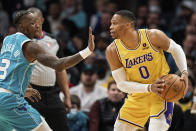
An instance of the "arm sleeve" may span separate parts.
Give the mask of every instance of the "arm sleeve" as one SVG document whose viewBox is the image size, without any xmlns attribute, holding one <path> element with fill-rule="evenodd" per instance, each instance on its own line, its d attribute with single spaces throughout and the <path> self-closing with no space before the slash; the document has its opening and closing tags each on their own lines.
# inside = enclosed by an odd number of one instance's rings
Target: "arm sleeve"
<svg viewBox="0 0 196 131">
<path fill-rule="evenodd" d="M 127 81 L 126 77 L 126 73 L 124 68 L 122 67 L 120 68 L 119 68 L 115 70 L 112 71 L 112 75 L 117 84 L 117 87 L 122 91 L 126 93 L 141 93 L 148 92 L 148 86 L 151 84 L 144 84 L 136 82 Z"/>
<path fill-rule="evenodd" d="M 171 53 L 180 71 L 183 72 L 185 70 L 187 70 L 187 64 L 186 57 L 183 51 L 183 50 L 180 45 L 176 44 L 175 41 L 174 42 L 171 38 L 170 41 L 169 50 L 168 48 L 167 52 Z"/>
</svg>

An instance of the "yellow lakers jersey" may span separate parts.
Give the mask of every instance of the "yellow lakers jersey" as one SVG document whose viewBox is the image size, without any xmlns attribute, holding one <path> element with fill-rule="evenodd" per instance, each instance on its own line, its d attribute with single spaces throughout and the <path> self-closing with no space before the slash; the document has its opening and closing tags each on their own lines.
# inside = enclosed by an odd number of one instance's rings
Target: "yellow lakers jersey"
<svg viewBox="0 0 196 131">
<path fill-rule="evenodd" d="M 127 76 L 127 80 L 146 84 L 151 84 L 161 76 L 164 75 L 168 74 L 169 70 L 169 67 L 166 60 L 162 49 L 158 50 L 156 50 L 150 42 L 148 37 L 147 30 L 148 29 L 141 29 L 137 31 L 140 36 L 140 41 L 136 49 L 128 49 L 123 43 L 120 39 L 115 39 L 114 42 L 119 58 L 125 69 Z"/>
</svg>

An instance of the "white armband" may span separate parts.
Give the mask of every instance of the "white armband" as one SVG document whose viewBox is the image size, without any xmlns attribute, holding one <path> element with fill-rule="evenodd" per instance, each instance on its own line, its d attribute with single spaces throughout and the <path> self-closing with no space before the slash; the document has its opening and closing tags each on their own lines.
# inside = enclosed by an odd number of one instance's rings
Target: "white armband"
<svg viewBox="0 0 196 131">
<path fill-rule="evenodd" d="M 126 73 L 124 68 L 122 67 L 117 69 L 113 71 L 112 70 L 112 75 L 117 84 L 117 87 L 122 91 L 126 93 L 140 93 L 149 92 L 148 89 L 149 84 L 143 84 L 136 82 L 127 81 L 126 77 Z"/>
<path fill-rule="evenodd" d="M 84 59 L 90 55 L 92 54 L 92 50 L 91 52 L 90 49 L 88 47 L 83 50 L 79 52 L 79 53 L 83 59 Z"/>
<path fill-rule="evenodd" d="M 186 57 L 184 53 L 182 48 L 181 47 L 181 46 L 176 43 L 171 39 L 170 38 L 170 42 L 169 49 L 168 48 L 167 52 L 170 52 L 172 55 L 181 73 L 185 70 L 187 70 L 187 64 Z"/>
</svg>

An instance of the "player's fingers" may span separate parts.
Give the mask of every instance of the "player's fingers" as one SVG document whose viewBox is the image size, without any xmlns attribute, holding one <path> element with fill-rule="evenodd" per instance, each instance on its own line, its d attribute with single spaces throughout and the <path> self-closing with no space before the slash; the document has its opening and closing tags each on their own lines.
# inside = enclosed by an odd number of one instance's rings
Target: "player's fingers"
<svg viewBox="0 0 196 131">
<path fill-rule="evenodd" d="M 89 36 L 92 35 L 92 29 L 93 28 L 89 27 Z"/>
<path fill-rule="evenodd" d="M 162 88 L 157 88 L 156 91 L 161 93 L 164 89 Z"/>
<path fill-rule="evenodd" d="M 156 84 L 157 88 L 158 89 L 162 89 L 162 91 L 165 86 L 165 84 L 163 83 L 159 84 Z"/>
<path fill-rule="evenodd" d="M 29 100 L 34 103 L 35 102 L 33 98 L 32 97 L 28 97 Z"/>
<path fill-rule="evenodd" d="M 37 94 L 33 94 L 32 97 L 34 100 L 34 101 L 38 102 L 39 100 L 39 98 Z"/>
<path fill-rule="evenodd" d="M 165 83 L 165 81 L 160 79 L 155 82 L 157 84 Z"/>
<path fill-rule="evenodd" d="M 34 90 L 34 92 L 39 100 L 41 99 L 41 96 L 38 90 Z"/>
</svg>

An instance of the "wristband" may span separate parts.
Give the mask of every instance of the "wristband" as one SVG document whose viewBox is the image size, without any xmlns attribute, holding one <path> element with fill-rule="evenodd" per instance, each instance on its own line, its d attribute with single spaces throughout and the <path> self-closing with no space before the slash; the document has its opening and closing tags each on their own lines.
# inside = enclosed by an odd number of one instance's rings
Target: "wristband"
<svg viewBox="0 0 196 131">
<path fill-rule="evenodd" d="M 151 88 L 151 84 L 149 84 L 147 88 L 148 90 L 148 92 L 152 92 Z"/>
<path fill-rule="evenodd" d="M 196 96 L 193 96 L 193 103 L 196 103 Z"/>
<path fill-rule="evenodd" d="M 83 50 L 79 52 L 79 53 L 83 59 L 84 59 L 90 55 L 91 55 L 92 51 L 90 51 L 90 49 L 88 47 Z"/>
</svg>

